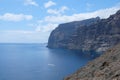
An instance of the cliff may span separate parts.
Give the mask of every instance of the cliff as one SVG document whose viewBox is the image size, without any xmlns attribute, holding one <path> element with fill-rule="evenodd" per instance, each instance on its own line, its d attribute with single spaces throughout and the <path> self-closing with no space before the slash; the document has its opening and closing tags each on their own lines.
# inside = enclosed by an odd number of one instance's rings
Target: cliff
<svg viewBox="0 0 120 80">
<path fill-rule="evenodd" d="M 102 55 L 98 58 L 90 62 L 84 67 L 82 68 L 72 75 L 64 79 L 65 80 L 120 80 L 120 44 L 106 51 L 105 54 Z"/>
<path fill-rule="evenodd" d="M 120 41 L 120 10 L 115 14 L 110 16 L 109 18 L 105 19 L 100 19 L 99 17 L 85 20 L 81 21 L 77 21 L 63 24 L 60 24 L 56 29 L 51 32 L 48 42 L 48 47 L 51 48 L 62 48 L 78 50 L 89 51 L 93 51 L 91 50 L 98 52 L 106 51 L 106 50 L 119 43 Z"/>
</svg>

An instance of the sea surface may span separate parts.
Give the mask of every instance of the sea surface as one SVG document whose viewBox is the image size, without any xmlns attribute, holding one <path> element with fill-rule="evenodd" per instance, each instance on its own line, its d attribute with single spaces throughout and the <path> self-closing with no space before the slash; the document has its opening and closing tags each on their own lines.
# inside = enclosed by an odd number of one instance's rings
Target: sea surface
<svg viewBox="0 0 120 80">
<path fill-rule="evenodd" d="M 0 80 L 63 80 L 64 78 L 65 77 L 73 73 L 88 62 L 89 61 L 94 59 L 92 56 L 84 54 L 84 53 L 78 51 L 74 51 L 62 49 L 50 49 L 46 47 L 46 44 L 9 44 L 5 43 L 7 44 L 0 44 Z"/>
</svg>

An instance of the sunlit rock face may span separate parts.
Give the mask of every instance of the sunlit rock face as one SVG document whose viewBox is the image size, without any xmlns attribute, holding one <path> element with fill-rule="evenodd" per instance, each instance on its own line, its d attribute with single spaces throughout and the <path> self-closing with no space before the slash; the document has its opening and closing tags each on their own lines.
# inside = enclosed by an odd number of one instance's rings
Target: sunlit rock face
<svg viewBox="0 0 120 80">
<path fill-rule="evenodd" d="M 93 18 L 81 21 L 77 21 L 68 23 L 60 24 L 56 29 L 52 31 L 48 41 L 48 47 L 51 48 L 63 48 L 76 50 L 91 51 L 101 52 L 105 51 L 115 45 L 119 43 L 120 41 L 120 10 L 115 14 L 110 16 L 109 18 L 105 19 L 100 19 L 99 17 L 95 18 Z"/>
</svg>

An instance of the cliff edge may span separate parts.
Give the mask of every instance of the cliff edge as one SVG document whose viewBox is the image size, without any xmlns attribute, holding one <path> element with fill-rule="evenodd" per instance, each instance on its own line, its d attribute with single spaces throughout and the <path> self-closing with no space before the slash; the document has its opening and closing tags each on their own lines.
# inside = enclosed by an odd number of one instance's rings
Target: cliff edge
<svg viewBox="0 0 120 80">
<path fill-rule="evenodd" d="M 62 48 L 78 50 L 89 51 L 103 52 L 112 47 L 120 42 L 120 10 L 115 14 L 110 16 L 109 18 L 105 19 L 100 19 L 99 17 L 95 18 L 93 18 L 81 21 L 77 21 L 63 24 L 60 24 L 56 29 L 51 32 L 48 42 L 48 47 L 51 48 Z"/>
</svg>

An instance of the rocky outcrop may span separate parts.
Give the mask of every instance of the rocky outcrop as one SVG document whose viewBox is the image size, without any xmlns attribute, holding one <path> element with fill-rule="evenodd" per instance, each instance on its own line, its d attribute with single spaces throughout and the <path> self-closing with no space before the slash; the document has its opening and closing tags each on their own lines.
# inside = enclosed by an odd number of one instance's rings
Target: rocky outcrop
<svg viewBox="0 0 120 80">
<path fill-rule="evenodd" d="M 102 55 L 98 58 L 90 62 L 84 67 L 77 71 L 77 72 L 70 76 L 65 78 L 64 80 L 120 80 L 120 44 L 116 46 L 115 47 L 110 49 L 105 52 L 106 53 Z"/>
<path fill-rule="evenodd" d="M 77 21 L 63 24 L 61 24 L 54 30 L 52 32 L 49 38 L 48 45 L 49 48 L 62 48 L 78 50 L 89 51 L 93 51 L 100 52 L 105 51 L 109 48 L 115 45 L 120 42 L 120 11 L 119 11 L 115 14 L 110 16 L 109 18 L 105 19 L 99 19 L 99 17 L 86 20 L 81 21 Z"/>
<path fill-rule="evenodd" d="M 77 32 L 78 27 L 88 25 L 90 25 L 99 21 L 100 19 L 98 16 L 97 18 L 93 18 L 81 21 L 76 21 L 68 23 L 60 24 L 56 29 L 51 32 L 48 43 L 48 47 L 51 48 L 67 48 L 69 43 L 70 43 L 71 39 L 71 37 L 75 36 L 76 30 Z"/>
</svg>

